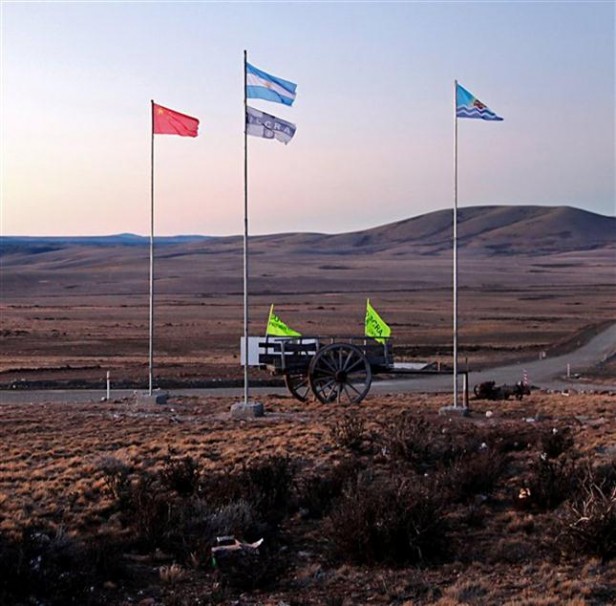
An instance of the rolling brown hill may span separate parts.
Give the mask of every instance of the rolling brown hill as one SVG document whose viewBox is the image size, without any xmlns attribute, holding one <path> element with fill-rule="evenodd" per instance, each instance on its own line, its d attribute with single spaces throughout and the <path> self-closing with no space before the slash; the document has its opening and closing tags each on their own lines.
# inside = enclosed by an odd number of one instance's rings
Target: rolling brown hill
<svg viewBox="0 0 616 606">
<path fill-rule="evenodd" d="M 317 281 L 321 292 L 361 289 L 368 274 L 373 287 L 394 289 L 403 276 L 417 287 L 449 280 L 451 262 L 452 210 L 441 210 L 421 216 L 361 231 L 337 234 L 295 233 L 253 236 L 250 241 L 252 286 L 259 292 L 280 292 L 290 289 L 303 290 L 302 284 Z M 123 235 L 97 238 L 2 238 L 1 271 L 3 297 L 79 293 L 131 294 L 146 293 L 148 286 L 148 239 Z M 531 261 L 557 256 L 565 263 L 575 263 L 575 254 L 601 256 L 604 268 L 616 259 L 616 218 L 568 207 L 510 206 L 486 206 L 459 209 L 458 234 L 461 259 L 484 259 L 482 279 L 498 282 L 500 268 L 498 259 L 524 257 Z M 156 238 L 156 271 L 157 291 L 164 293 L 237 293 L 242 291 L 242 238 L 238 236 L 212 238 L 192 237 Z M 494 275 L 488 277 L 488 266 L 496 268 Z"/>
<path fill-rule="evenodd" d="M 570 207 L 514 206 L 483 206 L 462 208 L 458 212 L 458 236 L 460 248 L 482 249 L 488 254 L 539 254 L 594 249 L 616 244 L 616 217 L 609 217 Z M 405 248 L 425 254 L 450 253 L 452 237 L 452 210 L 440 210 L 434 212 L 366 230 L 335 235 L 313 234 L 286 234 L 262 237 L 255 240 L 289 247 L 294 252 L 310 253 L 316 249 L 337 254 L 386 252 L 394 250 L 398 252 Z"/>
</svg>

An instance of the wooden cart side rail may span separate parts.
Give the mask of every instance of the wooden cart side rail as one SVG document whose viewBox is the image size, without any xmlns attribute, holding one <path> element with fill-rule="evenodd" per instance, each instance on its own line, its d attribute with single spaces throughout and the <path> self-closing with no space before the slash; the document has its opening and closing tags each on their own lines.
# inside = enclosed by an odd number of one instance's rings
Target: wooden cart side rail
<svg viewBox="0 0 616 606">
<path fill-rule="evenodd" d="M 259 341 L 259 362 L 279 373 L 284 373 L 290 371 L 302 371 L 307 370 L 310 361 L 320 347 L 318 338 L 312 337 L 264 337 L 263 341 Z"/>
<path fill-rule="evenodd" d="M 317 336 L 303 336 L 299 337 L 264 337 L 259 343 L 259 363 L 279 373 L 306 370 L 313 356 L 322 348 L 334 344 L 348 344 L 357 347 L 367 359 L 374 371 L 378 373 L 385 372 L 393 366 L 393 355 L 391 343 L 387 339 L 383 344 L 369 337 L 331 336 L 327 337 Z"/>
</svg>

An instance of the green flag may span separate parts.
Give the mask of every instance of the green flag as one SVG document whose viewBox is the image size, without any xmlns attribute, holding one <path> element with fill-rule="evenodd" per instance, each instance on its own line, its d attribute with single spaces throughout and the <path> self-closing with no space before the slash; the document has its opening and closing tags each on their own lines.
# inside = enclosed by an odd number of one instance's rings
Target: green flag
<svg viewBox="0 0 616 606">
<path fill-rule="evenodd" d="M 270 309 L 266 332 L 266 336 L 281 336 L 298 337 L 302 334 L 296 331 L 295 331 L 287 326 L 274 312 L 274 306 L 272 303 Z"/>
<path fill-rule="evenodd" d="M 385 343 L 387 338 L 391 336 L 391 329 L 384 321 L 370 304 L 369 299 L 367 299 L 365 322 L 365 335 L 373 338 L 380 343 Z"/>
</svg>

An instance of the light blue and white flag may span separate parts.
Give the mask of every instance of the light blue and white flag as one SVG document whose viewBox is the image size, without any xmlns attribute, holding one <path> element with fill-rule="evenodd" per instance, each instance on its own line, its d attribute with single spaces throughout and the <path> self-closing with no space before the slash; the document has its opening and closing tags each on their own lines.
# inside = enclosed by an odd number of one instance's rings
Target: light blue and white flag
<svg viewBox="0 0 616 606">
<path fill-rule="evenodd" d="M 470 118 L 487 120 L 492 121 L 501 121 L 504 119 L 497 115 L 468 91 L 456 83 L 456 116 L 462 118 Z"/>
<path fill-rule="evenodd" d="M 280 103 L 291 106 L 296 96 L 296 84 L 266 73 L 247 63 L 246 64 L 246 94 L 248 98 L 258 98 Z"/>
<path fill-rule="evenodd" d="M 246 122 L 246 130 L 247 134 L 258 137 L 269 139 L 276 139 L 286 144 L 291 140 L 294 135 L 297 127 L 291 123 L 255 109 L 251 107 L 247 107 Z"/>
</svg>

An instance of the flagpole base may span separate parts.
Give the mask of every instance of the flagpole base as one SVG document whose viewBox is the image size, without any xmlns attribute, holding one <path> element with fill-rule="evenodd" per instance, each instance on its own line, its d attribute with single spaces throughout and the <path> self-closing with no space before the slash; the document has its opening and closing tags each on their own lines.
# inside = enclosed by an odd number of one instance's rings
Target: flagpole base
<svg viewBox="0 0 616 606">
<path fill-rule="evenodd" d="M 262 403 L 249 401 L 247 402 L 241 401 L 233 404 L 230 409 L 231 418 L 236 419 L 250 419 L 264 416 L 264 407 Z"/>
<path fill-rule="evenodd" d="M 449 406 L 444 406 L 439 409 L 439 415 L 444 416 L 459 416 L 466 417 L 470 415 L 470 409 L 467 407 L 451 405 Z"/>
<path fill-rule="evenodd" d="M 154 390 L 151 394 L 147 392 L 140 392 L 136 391 L 134 392 L 136 404 L 141 405 L 148 405 L 155 404 L 162 405 L 167 403 L 170 393 L 158 390 Z"/>
</svg>

